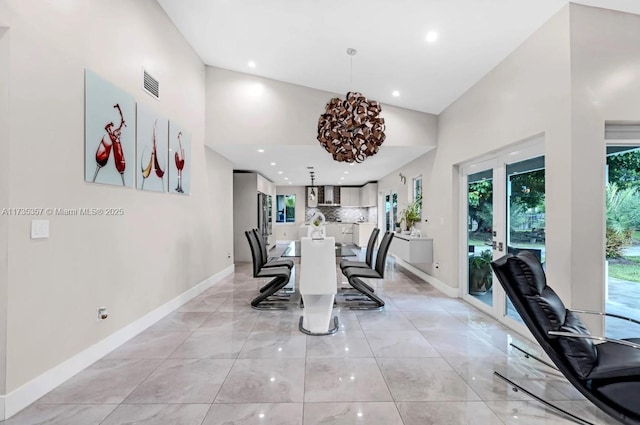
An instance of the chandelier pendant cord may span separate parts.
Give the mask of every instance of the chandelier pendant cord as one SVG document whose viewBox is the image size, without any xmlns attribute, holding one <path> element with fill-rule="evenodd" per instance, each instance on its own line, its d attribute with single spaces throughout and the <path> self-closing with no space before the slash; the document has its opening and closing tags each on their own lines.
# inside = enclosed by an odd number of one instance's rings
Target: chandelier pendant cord
<svg viewBox="0 0 640 425">
<path fill-rule="evenodd" d="M 350 90 L 348 91 L 352 91 L 353 89 L 353 55 L 350 55 Z"/>
</svg>

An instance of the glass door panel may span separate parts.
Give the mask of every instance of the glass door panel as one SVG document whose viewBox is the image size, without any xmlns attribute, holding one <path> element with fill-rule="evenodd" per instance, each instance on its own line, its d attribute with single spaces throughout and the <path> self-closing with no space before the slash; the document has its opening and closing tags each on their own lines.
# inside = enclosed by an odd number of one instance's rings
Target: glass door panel
<svg viewBox="0 0 640 425">
<path fill-rule="evenodd" d="M 506 219 L 507 253 L 516 254 L 523 250 L 528 250 L 536 256 L 544 266 L 546 257 L 545 252 L 546 229 L 545 222 L 545 170 L 544 155 L 518 162 L 506 164 L 506 178 L 507 210 Z M 506 304 L 506 315 L 516 320 L 522 321 L 508 298 Z"/>
<path fill-rule="evenodd" d="M 467 263 L 467 293 L 488 306 L 493 306 L 492 277 L 491 262 L 493 258 L 492 248 L 494 219 L 493 212 L 493 169 L 468 174 L 467 179 Z"/>
<path fill-rule="evenodd" d="M 391 193 L 384 196 L 385 210 L 385 227 L 386 231 L 395 231 L 397 219 L 398 209 L 398 197 L 397 193 Z"/>
<path fill-rule="evenodd" d="M 394 228 L 395 224 L 393 222 L 392 224 L 391 213 L 391 208 L 390 195 L 385 195 L 384 199 L 385 211 L 385 227 L 386 231 L 390 231 L 390 229 Z"/>
<path fill-rule="evenodd" d="M 640 321 L 640 156 L 640 147 L 637 140 L 621 142 L 617 140 L 606 147 L 606 206 L 605 293 L 605 312 L 615 314 Z M 611 318 L 605 318 L 605 336 L 618 339 L 632 337 L 637 331 L 637 326 L 628 321 Z"/>
</svg>

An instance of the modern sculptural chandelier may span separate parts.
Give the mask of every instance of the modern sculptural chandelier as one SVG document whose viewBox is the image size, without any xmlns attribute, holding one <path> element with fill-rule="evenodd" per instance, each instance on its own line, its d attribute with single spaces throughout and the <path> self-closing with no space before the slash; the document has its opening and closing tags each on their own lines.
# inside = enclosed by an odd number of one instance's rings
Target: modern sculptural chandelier
<svg viewBox="0 0 640 425">
<path fill-rule="evenodd" d="M 345 100 L 333 97 L 327 104 L 324 112 L 320 117 L 318 123 L 318 140 L 327 151 L 332 154 L 334 160 L 341 162 L 363 162 L 367 157 L 375 155 L 386 138 L 384 131 L 385 127 L 384 118 L 380 117 L 381 107 L 378 101 L 369 100 L 361 93 L 349 91 Z M 351 57 L 351 65 L 354 56 L 357 52 L 355 49 L 349 48 L 346 53 Z"/>
</svg>

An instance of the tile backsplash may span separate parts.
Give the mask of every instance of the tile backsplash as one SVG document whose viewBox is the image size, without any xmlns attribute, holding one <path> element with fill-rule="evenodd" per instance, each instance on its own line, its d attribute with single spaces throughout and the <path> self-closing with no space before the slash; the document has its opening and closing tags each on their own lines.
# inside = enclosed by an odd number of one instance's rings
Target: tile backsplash
<svg viewBox="0 0 640 425">
<path fill-rule="evenodd" d="M 328 206 L 320 206 L 315 208 L 305 208 L 305 221 L 309 221 L 316 211 L 323 213 L 327 221 L 334 221 L 353 222 L 364 221 L 376 223 L 377 221 L 377 207 L 350 207 Z"/>
</svg>

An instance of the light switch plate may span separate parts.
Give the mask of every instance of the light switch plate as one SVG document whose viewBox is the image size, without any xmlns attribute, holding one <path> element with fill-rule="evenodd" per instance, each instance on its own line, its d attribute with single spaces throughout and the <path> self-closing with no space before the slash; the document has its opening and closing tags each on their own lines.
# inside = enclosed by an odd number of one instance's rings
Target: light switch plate
<svg viewBox="0 0 640 425">
<path fill-rule="evenodd" d="M 31 227 L 31 239 L 49 238 L 49 220 L 32 220 Z"/>
</svg>

